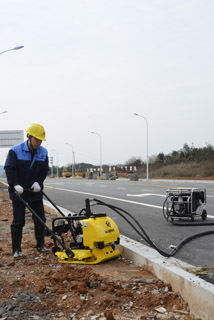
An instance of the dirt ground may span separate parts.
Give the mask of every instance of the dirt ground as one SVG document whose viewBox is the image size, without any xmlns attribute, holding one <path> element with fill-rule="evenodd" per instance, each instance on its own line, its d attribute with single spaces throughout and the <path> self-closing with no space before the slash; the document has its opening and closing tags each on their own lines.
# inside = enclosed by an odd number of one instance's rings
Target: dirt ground
<svg viewBox="0 0 214 320">
<path fill-rule="evenodd" d="M 29 300 L 24 308 L 35 315 L 25 319 L 49 319 L 72 320 L 82 319 L 101 320 L 152 319 L 189 320 L 194 319 L 189 314 L 188 306 L 171 288 L 170 284 L 164 283 L 155 277 L 147 270 L 136 266 L 130 261 L 120 258 L 97 265 L 85 265 L 63 264 L 58 263 L 57 257 L 51 252 L 47 254 L 38 254 L 35 247 L 34 230 L 31 213 L 26 212 L 26 223 L 23 236 L 22 245 L 23 258 L 16 260 L 12 257 L 11 249 L 10 226 L 12 218 L 12 210 L 6 187 L 0 184 L 0 311 L 3 303 L 21 292 L 29 292 L 40 297 L 39 303 L 35 300 Z M 46 240 L 46 246 L 51 250 L 52 246 L 52 240 L 49 236 Z M 52 221 L 51 215 L 46 215 L 48 224 Z M 5 317 L 0 312 L 0 319 L 13 319 Z"/>
</svg>

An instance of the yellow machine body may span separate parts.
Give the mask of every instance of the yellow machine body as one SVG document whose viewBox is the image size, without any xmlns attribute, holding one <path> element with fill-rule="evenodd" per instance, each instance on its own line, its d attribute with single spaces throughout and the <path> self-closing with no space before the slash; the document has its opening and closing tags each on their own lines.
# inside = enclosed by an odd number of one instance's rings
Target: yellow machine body
<svg viewBox="0 0 214 320">
<path fill-rule="evenodd" d="M 66 250 L 54 252 L 58 259 L 60 263 L 86 264 L 97 264 L 101 262 L 119 257 L 119 250 L 115 250 L 115 244 L 119 244 L 119 239 L 120 235 L 119 230 L 116 224 L 112 219 L 105 215 L 106 216 L 97 216 L 86 219 L 81 220 L 82 228 L 83 244 L 82 248 L 75 249 L 71 249 L 74 255 L 72 258 L 68 257 L 65 251 Z"/>
</svg>

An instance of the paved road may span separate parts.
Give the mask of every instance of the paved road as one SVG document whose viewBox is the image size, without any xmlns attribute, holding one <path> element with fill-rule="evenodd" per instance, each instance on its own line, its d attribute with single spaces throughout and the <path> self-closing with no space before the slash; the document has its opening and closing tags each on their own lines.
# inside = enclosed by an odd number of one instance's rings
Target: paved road
<svg viewBox="0 0 214 320">
<path fill-rule="evenodd" d="M 213 226 L 176 226 L 172 225 L 165 220 L 163 216 L 162 209 L 166 194 L 166 189 L 176 187 L 191 188 L 195 187 L 206 188 L 207 194 L 207 201 L 208 221 L 214 224 L 214 182 L 172 181 L 167 181 L 147 180 L 133 182 L 128 180 L 107 181 L 89 180 L 82 179 L 77 180 L 60 178 L 46 179 L 45 186 L 45 191 L 54 203 L 67 209 L 73 212 L 78 212 L 85 207 L 85 198 L 95 198 L 124 209 L 134 216 L 139 222 L 152 240 L 160 249 L 168 253 L 170 252 L 169 245 L 176 245 L 185 238 L 195 234 L 210 230 L 214 230 Z M 203 266 L 214 267 L 214 234 L 198 238 L 186 244 L 176 253 L 175 257 L 186 262 L 196 266 Z M 116 222 L 120 229 L 120 233 L 138 241 L 145 243 L 142 239 L 118 214 L 103 206 L 95 206 L 91 208 L 93 212 L 106 212 Z"/>
</svg>

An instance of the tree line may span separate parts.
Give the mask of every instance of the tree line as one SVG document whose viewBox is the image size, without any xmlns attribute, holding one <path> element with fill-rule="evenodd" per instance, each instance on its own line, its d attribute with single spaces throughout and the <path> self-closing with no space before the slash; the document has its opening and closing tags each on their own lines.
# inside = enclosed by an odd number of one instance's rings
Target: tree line
<svg viewBox="0 0 214 320">
<path fill-rule="evenodd" d="M 195 147 L 192 143 L 192 146 L 189 146 L 186 142 L 181 149 L 177 151 L 172 151 L 171 153 L 165 154 L 162 152 L 157 155 L 150 158 L 149 162 L 153 164 L 173 164 L 183 162 L 196 162 L 213 161 L 214 159 L 214 148 L 211 144 L 207 144 L 205 147 L 199 148 L 201 147 Z M 133 157 L 126 162 L 127 165 L 134 165 L 138 167 L 146 164 L 142 161 Z"/>
<path fill-rule="evenodd" d="M 158 163 L 165 164 L 172 164 L 182 162 L 196 162 L 213 161 L 214 159 L 214 148 L 211 144 L 207 144 L 206 146 L 202 148 L 196 147 L 193 145 L 191 147 L 187 144 L 185 143 L 181 149 L 177 151 L 173 151 L 165 156 L 164 153 L 159 153 L 156 158 L 156 162 Z"/>
</svg>

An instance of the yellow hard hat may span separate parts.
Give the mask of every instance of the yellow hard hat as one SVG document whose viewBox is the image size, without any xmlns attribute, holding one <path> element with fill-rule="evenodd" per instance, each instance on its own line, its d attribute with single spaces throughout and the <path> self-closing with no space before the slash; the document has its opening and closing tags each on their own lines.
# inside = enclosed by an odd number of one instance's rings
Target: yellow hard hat
<svg viewBox="0 0 214 320">
<path fill-rule="evenodd" d="M 32 123 L 26 131 L 28 134 L 40 140 L 45 141 L 46 141 L 45 136 L 45 131 L 43 126 L 39 124 L 34 123 L 33 125 Z"/>
</svg>

